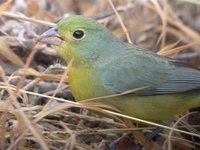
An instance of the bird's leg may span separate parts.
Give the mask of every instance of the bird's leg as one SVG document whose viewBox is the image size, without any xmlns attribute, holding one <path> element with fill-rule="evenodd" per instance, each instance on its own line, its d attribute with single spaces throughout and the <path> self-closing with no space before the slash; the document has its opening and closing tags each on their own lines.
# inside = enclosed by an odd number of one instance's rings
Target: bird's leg
<svg viewBox="0 0 200 150">
<path fill-rule="evenodd" d="M 156 129 L 147 136 L 147 139 L 150 141 L 152 141 L 154 137 L 155 138 L 163 129 L 164 128 L 158 127 Z"/>
</svg>

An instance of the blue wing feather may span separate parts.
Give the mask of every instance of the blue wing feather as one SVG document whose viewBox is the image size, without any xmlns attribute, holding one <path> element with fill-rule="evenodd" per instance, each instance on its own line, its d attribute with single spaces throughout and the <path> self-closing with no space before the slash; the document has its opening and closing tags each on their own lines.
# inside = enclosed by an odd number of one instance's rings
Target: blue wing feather
<svg viewBox="0 0 200 150">
<path fill-rule="evenodd" d="M 175 60 L 169 59 L 169 60 L 175 67 L 175 68 L 172 72 L 168 79 L 165 81 L 164 81 L 162 85 L 156 89 L 156 94 L 163 94 L 172 93 L 183 92 L 195 89 L 200 89 L 200 70 L 192 67 L 188 65 L 181 62 L 179 62 Z"/>
<path fill-rule="evenodd" d="M 163 94 L 183 92 L 195 89 L 200 89 L 200 70 L 191 67 L 175 60 L 159 56 L 151 52 L 145 50 L 138 47 L 131 48 L 133 49 L 124 50 L 124 51 L 119 58 L 118 55 L 112 57 L 112 60 L 108 60 L 102 68 L 101 79 L 105 88 L 115 93 L 119 93 L 145 86 L 149 87 L 137 93 L 140 95 L 146 95 Z"/>
</svg>

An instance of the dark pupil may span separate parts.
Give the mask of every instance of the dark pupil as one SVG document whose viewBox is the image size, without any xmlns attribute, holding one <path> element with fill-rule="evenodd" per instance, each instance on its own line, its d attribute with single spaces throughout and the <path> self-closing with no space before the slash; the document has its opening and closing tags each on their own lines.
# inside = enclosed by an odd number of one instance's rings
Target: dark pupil
<svg viewBox="0 0 200 150">
<path fill-rule="evenodd" d="M 79 39 L 83 37 L 84 36 L 84 32 L 80 30 L 76 30 L 75 32 L 74 30 L 73 37 L 76 37 L 74 38 Z"/>
</svg>

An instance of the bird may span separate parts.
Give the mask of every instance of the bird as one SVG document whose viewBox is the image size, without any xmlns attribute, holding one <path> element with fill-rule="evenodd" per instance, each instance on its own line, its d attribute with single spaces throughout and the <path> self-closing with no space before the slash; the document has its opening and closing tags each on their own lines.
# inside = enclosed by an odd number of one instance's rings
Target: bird
<svg viewBox="0 0 200 150">
<path fill-rule="evenodd" d="M 51 44 L 60 57 L 61 57 L 68 63 L 72 62 L 70 65 L 68 74 L 69 86 L 72 93 L 76 101 L 83 101 L 89 99 L 94 99 L 92 102 L 102 103 L 116 108 L 122 112 L 123 114 L 154 122 L 168 122 L 173 120 L 175 116 L 190 109 L 200 107 L 200 70 L 175 59 L 158 55 L 152 51 L 133 44 L 127 43 L 114 36 L 106 27 L 91 18 L 79 15 L 72 15 L 59 21 L 56 26 L 43 33 L 41 36 L 47 44 Z M 115 94 L 119 96 L 109 97 L 109 95 L 115 95 Z M 126 92 L 132 90 L 135 92 Z"/>
</svg>

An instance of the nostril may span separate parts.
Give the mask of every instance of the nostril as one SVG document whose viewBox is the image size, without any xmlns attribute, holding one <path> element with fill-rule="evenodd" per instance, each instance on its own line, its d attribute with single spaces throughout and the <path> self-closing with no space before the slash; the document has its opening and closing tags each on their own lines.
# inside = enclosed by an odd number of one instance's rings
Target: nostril
<svg viewBox="0 0 200 150">
<path fill-rule="evenodd" d="M 58 28 L 55 28 L 55 31 L 58 32 Z"/>
</svg>

